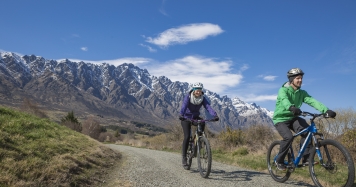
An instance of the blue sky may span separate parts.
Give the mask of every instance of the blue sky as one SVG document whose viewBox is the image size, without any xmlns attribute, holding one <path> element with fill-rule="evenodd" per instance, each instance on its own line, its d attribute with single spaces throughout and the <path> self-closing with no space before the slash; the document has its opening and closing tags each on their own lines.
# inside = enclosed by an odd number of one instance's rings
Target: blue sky
<svg viewBox="0 0 356 187">
<path fill-rule="evenodd" d="M 59 1 L 41 0 L 7 0 L 1 1 L 0 51 L 14 52 L 23 55 L 35 55 L 57 60 L 62 59 L 82 60 L 86 62 L 99 63 L 105 62 L 115 65 L 125 62 L 134 64 L 149 71 L 151 75 L 159 76 L 164 75 L 172 80 L 193 83 L 198 81 L 203 83 L 206 88 L 222 96 L 226 95 L 231 98 L 237 97 L 246 102 L 252 102 L 273 111 L 278 90 L 287 79 L 286 72 L 291 68 L 300 67 L 305 73 L 302 89 L 332 109 L 355 107 L 356 69 L 356 0 L 334 1 L 329 0 L 297 1 L 276 0 L 272 1 L 251 1 L 227 0 L 223 1 L 203 0 L 190 1 L 186 0 L 108 0 L 99 1 L 89 0 L 63 0 Z M 306 104 L 301 109 L 312 111 Z"/>
</svg>

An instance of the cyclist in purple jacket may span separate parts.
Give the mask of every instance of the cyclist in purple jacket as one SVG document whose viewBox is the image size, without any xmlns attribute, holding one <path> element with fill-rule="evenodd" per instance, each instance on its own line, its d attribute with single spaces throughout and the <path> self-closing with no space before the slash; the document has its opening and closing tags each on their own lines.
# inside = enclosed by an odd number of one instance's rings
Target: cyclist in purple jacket
<svg viewBox="0 0 356 187">
<path fill-rule="evenodd" d="M 216 112 L 211 108 L 210 104 L 206 98 L 204 96 L 204 92 L 202 91 L 203 87 L 203 84 L 199 82 L 193 84 L 192 90 L 185 96 L 183 100 L 179 118 L 180 119 L 184 134 L 184 138 L 182 146 L 182 162 L 183 166 L 187 165 L 187 160 L 186 155 L 189 142 L 190 135 L 191 129 L 191 125 L 190 121 L 186 121 L 183 119 L 203 119 L 199 117 L 200 113 L 199 111 L 202 106 L 208 111 L 211 116 L 214 116 L 215 121 L 218 121 L 219 119 Z M 205 124 L 202 125 L 203 131 L 205 127 Z"/>
</svg>

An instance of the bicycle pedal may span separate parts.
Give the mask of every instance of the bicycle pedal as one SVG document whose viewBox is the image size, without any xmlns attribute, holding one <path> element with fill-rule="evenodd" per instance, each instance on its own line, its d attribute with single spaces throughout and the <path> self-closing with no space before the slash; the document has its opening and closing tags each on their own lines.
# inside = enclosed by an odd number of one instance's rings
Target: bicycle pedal
<svg viewBox="0 0 356 187">
<path fill-rule="evenodd" d="M 287 165 L 286 167 L 288 172 L 294 172 L 295 171 L 295 167 L 292 165 Z"/>
</svg>

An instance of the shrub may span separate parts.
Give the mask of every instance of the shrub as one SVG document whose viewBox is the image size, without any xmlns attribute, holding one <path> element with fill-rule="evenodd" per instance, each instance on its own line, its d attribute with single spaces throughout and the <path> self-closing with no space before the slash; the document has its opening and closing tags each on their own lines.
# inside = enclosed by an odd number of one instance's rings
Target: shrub
<svg viewBox="0 0 356 187">
<path fill-rule="evenodd" d="M 356 152 L 356 129 L 352 129 L 354 130 L 350 130 L 343 134 L 342 138 L 341 139 L 341 143 L 347 147 L 350 151 L 355 152 Z"/>
<path fill-rule="evenodd" d="M 269 146 L 273 141 L 277 139 L 277 136 L 272 126 L 272 129 L 270 126 L 264 125 L 253 125 L 244 130 L 245 138 L 245 142 L 251 150 L 257 151 L 255 150 L 267 150 Z"/>
<path fill-rule="evenodd" d="M 104 133 L 104 128 L 100 125 L 99 121 L 94 118 L 93 116 L 89 116 L 89 118 L 83 122 L 82 129 L 82 133 L 91 137 L 92 138 L 100 141 L 99 138 L 100 135 L 103 131 Z M 102 140 L 103 141 L 106 139 Z"/>
<path fill-rule="evenodd" d="M 241 129 L 233 130 L 229 127 L 228 128 L 227 126 L 226 131 L 222 131 L 218 136 L 218 139 L 225 145 L 223 146 L 234 147 L 239 145 L 243 145 L 245 142 L 244 137 L 245 139 L 243 131 Z"/>
<path fill-rule="evenodd" d="M 169 137 L 171 141 L 179 141 L 183 140 L 183 131 L 181 125 L 178 123 L 173 124 L 171 127 L 170 125 L 169 132 Z"/>
<path fill-rule="evenodd" d="M 113 133 L 109 132 L 103 132 L 99 134 L 98 141 L 103 142 L 115 142 L 120 139 L 118 138 L 120 137 L 115 137 L 115 135 Z"/>
</svg>

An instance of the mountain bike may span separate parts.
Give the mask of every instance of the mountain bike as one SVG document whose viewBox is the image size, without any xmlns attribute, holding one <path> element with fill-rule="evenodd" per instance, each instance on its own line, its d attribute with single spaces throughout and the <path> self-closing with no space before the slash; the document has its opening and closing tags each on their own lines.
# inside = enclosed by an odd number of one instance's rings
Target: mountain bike
<svg viewBox="0 0 356 187">
<path fill-rule="evenodd" d="M 212 160 L 212 156 L 210 144 L 202 128 L 202 124 L 206 122 L 215 121 L 214 119 L 207 120 L 201 119 L 185 119 L 189 121 L 190 121 L 192 125 L 197 127 L 193 136 L 192 134 L 192 130 L 190 134 L 190 139 L 188 147 L 187 156 L 187 165 L 183 168 L 189 171 L 191 166 L 193 158 L 197 157 L 198 167 L 200 174 L 203 178 L 207 178 L 209 175 L 211 171 Z"/>
<path fill-rule="evenodd" d="M 284 171 L 278 170 L 275 162 L 279 152 L 280 141 L 273 142 L 270 146 L 267 153 L 267 162 L 269 173 L 274 180 L 282 183 L 288 180 L 292 172 L 294 172 L 296 168 L 303 167 L 303 165 L 298 165 L 306 148 L 310 141 L 313 141 L 309 158 L 309 173 L 315 185 L 319 187 L 326 186 L 342 186 L 349 187 L 354 184 L 355 174 L 354 162 L 351 155 L 345 147 L 337 141 L 332 139 L 324 139 L 324 135 L 322 133 L 318 133 L 314 120 L 318 117 L 323 118 L 328 118 L 323 114 L 315 114 L 307 112 L 302 112 L 300 116 L 311 116 L 310 121 L 311 123 L 309 127 L 293 135 L 293 139 L 298 136 L 308 131 L 307 137 L 297 154 L 297 158 L 294 155 L 292 143 L 289 149 L 284 162 L 287 169 Z"/>
</svg>

